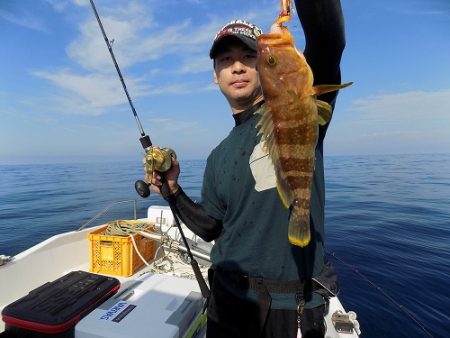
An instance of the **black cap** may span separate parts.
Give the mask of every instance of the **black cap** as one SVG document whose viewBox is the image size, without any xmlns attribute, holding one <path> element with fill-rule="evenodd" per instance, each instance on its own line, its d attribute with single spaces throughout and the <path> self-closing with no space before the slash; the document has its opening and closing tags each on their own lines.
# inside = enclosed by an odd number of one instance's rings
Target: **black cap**
<svg viewBox="0 0 450 338">
<path fill-rule="evenodd" d="M 211 47 L 209 55 L 213 60 L 217 52 L 217 48 L 219 44 L 223 38 L 232 36 L 237 38 L 241 41 L 248 47 L 253 50 L 257 51 L 257 45 L 256 40 L 259 35 L 262 34 L 262 30 L 257 26 L 253 24 L 243 20 L 235 20 L 230 22 L 220 29 L 214 38 L 213 43 Z"/>
</svg>

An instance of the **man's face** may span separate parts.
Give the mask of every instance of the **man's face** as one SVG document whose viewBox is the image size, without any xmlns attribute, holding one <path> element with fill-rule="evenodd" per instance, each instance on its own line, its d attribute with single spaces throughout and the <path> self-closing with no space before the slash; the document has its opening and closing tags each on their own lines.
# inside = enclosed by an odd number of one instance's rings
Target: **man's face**
<svg viewBox="0 0 450 338">
<path fill-rule="evenodd" d="M 214 60 L 214 82 L 219 85 L 219 88 L 227 99 L 234 113 L 244 110 L 263 98 L 258 75 L 256 70 L 257 52 L 250 49 L 242 43 L 236 40 L 226 46 L 228 47 L 218 52 Z"/>
</svg>

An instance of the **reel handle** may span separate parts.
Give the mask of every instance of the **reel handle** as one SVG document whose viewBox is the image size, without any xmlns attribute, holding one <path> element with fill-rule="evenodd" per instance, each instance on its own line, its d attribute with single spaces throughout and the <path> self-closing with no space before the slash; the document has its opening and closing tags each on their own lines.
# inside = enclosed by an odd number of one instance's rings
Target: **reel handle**
<svg viewBox="0 0 450 338">
<path fill-rule="evenodd" d="M 137 180 L 135 183 L 135 189 L 138 194 L 143 198 L 147 198 L 150 194 L 150 189 L 148 185 L 145 181 L 141 180 Z"/>
<path fill-rule="evenodd" d="M 145 181 L 141 180 L 137 180 L 135 183 L 135 189 L 136 191 L 141 197 L 146 198 L 150 195 L 150 189 L 148 185 Z M 161 193 L 162 197 L 166 200 L 168 199 L 170 195 L 170 191 L 168 186 L 164 179 L 164 176 L 161 176 L 161 177 L 163 181 L 163 185 L 161 188 Z"/>
</svg>

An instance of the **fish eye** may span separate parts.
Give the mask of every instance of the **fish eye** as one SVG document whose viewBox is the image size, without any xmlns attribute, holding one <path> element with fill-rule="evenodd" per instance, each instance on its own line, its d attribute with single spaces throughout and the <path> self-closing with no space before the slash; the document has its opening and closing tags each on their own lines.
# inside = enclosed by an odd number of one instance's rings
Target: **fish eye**
<svg viewBox="0 0 450 338">
<path fill-rule="evenodd" d="M 272 55 L 271 55 L 267 57 L 267 61 L 266 59 L 268 65 L 272 67 L 276 65 L 277 63 L 277 58 Z"/>
</svg>

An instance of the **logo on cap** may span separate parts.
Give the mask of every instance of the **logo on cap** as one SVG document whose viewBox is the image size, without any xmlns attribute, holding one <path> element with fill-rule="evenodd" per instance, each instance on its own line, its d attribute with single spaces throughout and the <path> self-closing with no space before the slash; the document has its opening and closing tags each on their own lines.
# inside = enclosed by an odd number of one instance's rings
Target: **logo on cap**
<svg viewBox="0 0 450 338">
<path fill-rule="evenodd" d="M 262 30 L 259 27 L 244 20 L 233 20 L 225 25 L 215 36 L 214 41 L 215 42 L 223 36 L 228 35 L 241 35 L 246 36 L 254 40 L 260 35 L 262 34 Z"/>
</svg>

